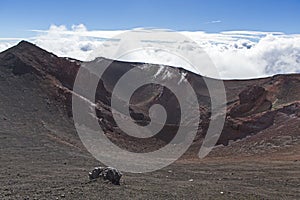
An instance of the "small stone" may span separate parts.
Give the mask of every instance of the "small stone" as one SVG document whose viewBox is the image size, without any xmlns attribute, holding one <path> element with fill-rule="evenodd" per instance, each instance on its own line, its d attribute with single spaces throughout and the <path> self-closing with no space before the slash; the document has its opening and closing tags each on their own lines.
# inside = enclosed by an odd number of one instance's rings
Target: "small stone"
<svg viewBox="0 0 300 200">
<path fill-rule="evenodd" d="M 194 180 L 193 179 L 189 179 L 189 182 L 193 182 Z"/>
<path fill-rule="evenodd" d="M 262 140 L 258 143 L 261 145 L 266 142 L 264 141 L 266 140 Z"/>
</svg>

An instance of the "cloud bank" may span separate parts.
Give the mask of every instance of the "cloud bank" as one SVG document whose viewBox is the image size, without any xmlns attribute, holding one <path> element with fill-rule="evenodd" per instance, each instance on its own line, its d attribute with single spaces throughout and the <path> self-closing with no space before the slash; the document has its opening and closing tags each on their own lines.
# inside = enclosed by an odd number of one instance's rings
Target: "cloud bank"
<svg viewBox="0 0 300 200">
<path fill-rule="evenodd" d="M 194 40 L 198 45 L 204 49 L 214 63 L 219 72 L 220 77 L 226 79 L 233 79 L 256 78 L 277 74 L 294 73 L 300 73 L 300 34 L 289 35 L 278 32 L 237 31 L 231 31 L 216 33 L 207 33 L 199 31 L 191 32 L 184 31 L 180 33 Z M 47 30 L 33 30 L 37 36 L 30 38 L 0 38 L 0 52 L 18 43 L 21 39 L 25 39 L 59 56 L 70 57 L 82 60 L 90 60 L 97 56 L 102 56 L 101 52 L 97 52 L 103 43 L 123 32 L 122 30 L 117 31 L 102 31 L 88 30 L 83 24 L 73 26 L 69 29 L 62 25 L 60 26 L 53 25 Z M 123 60 L 155 63 L 183 67 L 190 70 L 186 63 L 173 56 L 167 55 L 163 52 L 143 51 L 145 52 L 135 52 L 123 58 Z M 149 45 L 159 42 L 163 45 L 173 45 L 171 44 L 165 44 L 161 41 L 148 41 Z M 194 51 L 193 47 L 185 45 L 186 51 Z M 116 41 L 113 40 L 109 43 L 104 43 L 114 45 Z"/>
</svg>

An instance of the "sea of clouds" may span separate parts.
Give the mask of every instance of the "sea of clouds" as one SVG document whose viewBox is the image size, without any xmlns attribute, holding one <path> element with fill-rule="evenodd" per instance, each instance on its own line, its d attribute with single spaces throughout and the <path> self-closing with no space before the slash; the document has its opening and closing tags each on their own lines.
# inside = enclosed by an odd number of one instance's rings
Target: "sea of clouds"
<svg viewBox="0 0 300 200">
<path fill-rule="evenodd" d="M 209 33 L 198 31 L 181 31 L 179 33 L 196 42 L 209 56 L 215 65 L 221 78 L 226 79 L 236 79 L 255 78 L 268 76 L 276 74 L 300 73 L 300 34 L 286 34 L 279 32 L 238 31 L 229 31 L 217 33 Z M 69 29 L 65 26 L 51 25 L 48 30 L 32 30 L 37 34 L 33 37 L 27 38 L 0 38 L 0 52 L 16 44 L 21 40 L 27 40 L 59 56 L 75 58 L 81 60 L 90 60 L 98 56 L 105 56 L 104 52 L 99 51 L 99 47 L 104 45 L 115 45 L 116 41 L 112 39 L 125 32 L 124 30 L 108 31 L 88 30 L 84 25 L 74 25 Z M 145 62 L 183 67 L 189 70 L 193 71 L 186 62 L 173 55 L 168 55 L 162 51 L 135 51 L 120 60 Z M 166 45 L 173 45 L 160 41 L 148 41 L 149 45 L 154 45 L 159 42 L 161 46 Z M 193 46 L 184 46 L 186 52 L 194 51 Z"/>
</svg>

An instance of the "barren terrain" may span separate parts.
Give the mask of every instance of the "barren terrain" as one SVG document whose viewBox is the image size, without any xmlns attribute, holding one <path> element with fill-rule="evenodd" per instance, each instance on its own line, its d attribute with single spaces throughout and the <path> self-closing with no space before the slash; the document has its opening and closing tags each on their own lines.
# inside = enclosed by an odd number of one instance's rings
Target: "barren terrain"
<svg viewBox="0 0 300 200">
<path fill-rule="evenodd" d="M 101 180 L 89 181 L 88 172 L 96 166 L 101 165 L 85 148 L 81 142 L 75 129 L 70 108 L 70 92 L 80 61 L 57 57 L 27 42 L 21 42 L 19 45 L 0 54 L 0 199 L 300 199 L 300 75 L 279 75 L 269 78 L 239 81 L 238 80 L 224 81 L 228 99 L 228 112 L 224 129 L 216 147 L 205 159 L 198 159 L 196 155 L 201 145 L 209 120 L 209 99 L 207 99 L 207 91 L 200 76 L 191 73 L 186 76 L 196 89 L 202 106 L 203 122 L 199 128 L 199 132 L 191 148 L 180 160 L 165 168 L 154 172 L 141 174 L 124 173 L 119 187 Z M 176 122 L 176 116 L 168 121 L 170 126 L 165 127 L 162 133 L 148 141 L 144 142 L 145 146 L 139 147 L 139 140 L 126 142 L 127 137 L 116 128 L 108 107 L 109 95 L 117 79 L 133 66 L 129 63 L 116 62 L 112 70 L 108 72 L 98 87 L 97 99 L 100 106 L 97 114 L 99 118 L 104 118 L 104 129 L 110 139 L 122 147 L 134 151 L 148 151 L 163 146 L 173 135 L 172 127 Z M 140 89 L 143 95 L 134 97 L 132 105 L 132 117 L 140 123 L 148 121 L 147 110 L 153 102 L 169 105 L 167 111 L 171 112 L 177 104 L 168 91 L 155 85 Z"/>
</svg>

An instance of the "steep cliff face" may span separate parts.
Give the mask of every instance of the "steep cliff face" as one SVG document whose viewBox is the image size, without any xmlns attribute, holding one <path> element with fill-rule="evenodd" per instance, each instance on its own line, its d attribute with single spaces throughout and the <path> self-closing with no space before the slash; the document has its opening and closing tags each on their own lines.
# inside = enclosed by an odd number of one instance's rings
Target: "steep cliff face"
<svg viewBox="0 0 300 200">
<path fill-rule="evenodd" d="M 300 100 L 298 93 L 300 76 L 298 75 L 278 75 L 273 77 L 264 79 L 264 82 L 259 83 L 259 80 L 252 80 L 253 84 L 248 86 L 238 94 L 238 100 L 228 105 L 228 114 L 222 134 L 218 142 L 220 144 L 227 145 L 231 141 L 239 140 L 248 136 L 252 136 L 266 130 L 275 125 L 276 119 L 280 113 L 284 113 L 289 117 L 298 116 L 293 113 L 298 113 L 299 109 L 297 105 L 299 104 Z M 226 89 L 230 93 L 230 87 Z M 293 90 L 293 92 L 289 91 Z M 286 111 L 290 110 L 290 112 Z"/>
</svg>

